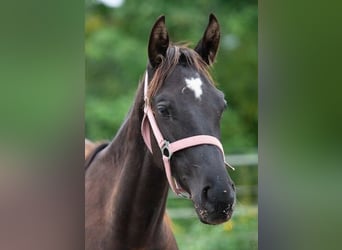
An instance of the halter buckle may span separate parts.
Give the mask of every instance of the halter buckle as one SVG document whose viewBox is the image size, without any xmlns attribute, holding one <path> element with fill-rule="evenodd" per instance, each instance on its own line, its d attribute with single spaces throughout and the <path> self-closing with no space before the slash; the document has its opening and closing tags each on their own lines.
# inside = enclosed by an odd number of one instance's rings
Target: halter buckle
<svg viewBox="0 0 342 250">
<path fill-rule="evenodd" d="M 166 157 L 170 160 L 173 153 L 174 152 L 171 152 L 169 148 L 170 142 L 166 140 L 165 141 L 164 139 L 163 144 L 160 148 L 161 152 L 162 155 Z"/>
<path fill-rule="evenodd" d="M 186 192 L 179 192 L 181 193 L 177 193 L 177 196 L 181 198 L 190 199 L 191 199 L 191 195 Z"/>
</svg>

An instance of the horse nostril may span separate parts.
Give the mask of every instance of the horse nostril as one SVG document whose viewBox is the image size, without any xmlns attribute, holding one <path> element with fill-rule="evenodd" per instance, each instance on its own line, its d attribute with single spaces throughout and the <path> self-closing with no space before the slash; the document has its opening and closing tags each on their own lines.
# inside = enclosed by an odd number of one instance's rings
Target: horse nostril
<svg viewBox="0 0 342 250">
<path fill-rule="evenodd" d="M 228 186 L 224 187 L 220 185 L 216 185 L 212 186 L 211 185 L 207 185 L 202 189 L 201 198 L 202 202 L 213 204 L 216 206 L 226 206 L 229 204 L 233 204 L 235 199 L 235 185 L 231 182 Z"/>
</svg>

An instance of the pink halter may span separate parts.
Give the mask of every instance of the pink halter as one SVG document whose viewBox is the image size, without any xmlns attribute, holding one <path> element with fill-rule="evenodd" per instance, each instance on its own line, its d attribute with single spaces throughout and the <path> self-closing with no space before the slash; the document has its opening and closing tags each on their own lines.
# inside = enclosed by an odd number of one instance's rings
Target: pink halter
<svg viewBox="0 0 342 250">
<path fill-rule="evenodd" d="M 148 86 L 148 75 L 146 70 L 145 76 L 144 89 L 144 100 L 145 104 L 144 111 L 144 115 L 141 126 L 141 132 L 145 143 L 152 154 L 152 150 L 150 132 L 150 126 L 151 126 L 154 136 L 160 148 L 167 178 L 170 186 L 174 193 L 180 196 L 189 198 L 190 196 L 186 191 L 179 186 L 171 174 L 170 161 L 172 154 L 183 149 L 203 144 L 211 144 L 217 146 L 222 152 L 224 161 L 226 165 L 234 170 L 236 170 L 226 162 L 224 152 L 222 145 L 219 140 L 215 137 L 207 135 L 201 135 L 193 136 L 181 139 L 171 143 L 164 139 L 159 129 L 154 116 L 147 96 Z"/>
</svg>

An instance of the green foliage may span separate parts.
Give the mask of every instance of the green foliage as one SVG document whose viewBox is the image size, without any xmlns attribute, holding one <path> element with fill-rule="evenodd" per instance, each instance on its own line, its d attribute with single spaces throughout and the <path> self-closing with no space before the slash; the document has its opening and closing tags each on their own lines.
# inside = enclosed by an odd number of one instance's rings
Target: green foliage
<svg viewBox="0 0 342 250">
<path fill-rule="evenodd" d="M 87 133 L 91 134 L 93 139 L 94 138 L 97 140 L 106 139 L 110 139 L 115 136 L 111 134 L 113 130 L 118 130 L 123 120 L 129 109 L 130 104 L 132 99 L 130 94 L 121 96 L 114 100 L 107 100 L 105 105 L 103 105 L 102 99 L 97 97 L 90 96 L 86 103 L 86 120 L 96 121 L 92 126 L 88 126 L 87 122 L 85 130 L 86 128 Z M 109 138 L 108 135 L 112 135 Z"/>
</svg>

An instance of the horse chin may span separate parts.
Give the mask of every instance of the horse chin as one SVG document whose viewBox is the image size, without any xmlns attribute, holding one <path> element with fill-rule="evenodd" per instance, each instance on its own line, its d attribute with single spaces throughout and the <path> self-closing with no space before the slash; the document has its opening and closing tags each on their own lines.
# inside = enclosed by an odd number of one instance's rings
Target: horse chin
<svg viewBox="0 0 342 250">
<path fill-rule="evenodd" d="M 233 212 L 233 208 L 228 209 L 220 211 L 211 211 L 211 212 L 207 209 L 194 203 L 194 206 L 199 219 L 202 223 L 212 225 L 222 224 L 222 223 L 226 222 L 231 219 Z"/>
</svg>

